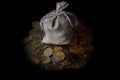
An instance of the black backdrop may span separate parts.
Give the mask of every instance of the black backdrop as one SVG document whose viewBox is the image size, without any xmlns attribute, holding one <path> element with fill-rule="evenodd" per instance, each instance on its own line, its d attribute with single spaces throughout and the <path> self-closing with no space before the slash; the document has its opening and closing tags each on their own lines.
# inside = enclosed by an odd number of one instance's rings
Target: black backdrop
<svg viewBox="0 0 120 80">
<path fill-rule="evenodd" d="M 69 79 L 73 79 L 80 78 L 78 79 L 85 78 L 94 78 L 94 76 L 98 76 L 100 77 L 99 73 L 102 72 L 103 66 L 103 60 L 101 60 L 102 54 L 104 54 L 99 51 L 98 41 L 100 38 L 99 32 L 102 30 L 100 24 L 98 24 L 98 18 L 102 16 L 99 15 L 102 15 L 101 8 L 102 10 L 102 5 L 98 4 L 100 3 L 95 1 L 79 0 L 64 0 L 66 1 L 70 4 L 67 10 L 70 11 L 74 12 L 81 21 L 83 21 L 84 25 L 90 29 L 93 33 L 95 35 L 94 44 L 94 51 L 91 58 L 88 63 L 87 67 L 83 68 L 85 69 L 77 70 L 67 70 L 59 72 L 47 72 L 39 70 L 37 66 L 32 65 L 25 57 L 24 47 L 22 43 L 23 38 L 27 36 L 29 31 L 29 30 L 33 27 L 28 25 L 31 25 L 32 21 L 39 20 L 46 14 L 50 11 L 54 10 L 56 7 L 56 2 L 62 0 L 39 0 L 41 1 L 23 2 L 16 2 L 13 7 L 14 7 L 14 11 L 12 15 L 15 17 L 13 21 L 15 26 L 12 31 L 16 31 L 12 34 L 14 35 L 14 40 L 12 44 L 11 45 L 15 44 L 15 46 L 11 49 L 13 50 L 12 54 L 12 60 L 10 63 L 9 71 L 10 75 L 12 72 L 14 76 L 14 73 L 17 77 L 26 78 L 24 77 L 31 78 L 48 79 L 62 79 L 64 78 Z"/>
</svg>

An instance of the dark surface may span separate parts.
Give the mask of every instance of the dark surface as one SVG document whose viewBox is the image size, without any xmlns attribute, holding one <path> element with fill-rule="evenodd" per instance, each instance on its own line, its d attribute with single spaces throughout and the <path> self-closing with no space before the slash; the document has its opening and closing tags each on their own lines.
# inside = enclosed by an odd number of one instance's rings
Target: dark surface
<svg viewBox="0 0 120 80">
<path fill-rule="evenodd" d="M 88 64 L 84 69 L 78 70 L 66 70 L 59 72 L 47 72 L 39 70 L 39 69 L 37 66 L 33 65 L 25 58 L 25 54 L 24 49 L 22 42 L 23 38 L 27 36 L 29 31 L 32 27 L 28 25 L 31 25 L 32 21 L 39 20 L 41 19 L 41 17 L 48 13 L 50 11 L 54 10 L 56 6 L 56 1 L 61 1 L 59 0 L 54 1 L 50 0 L 46 1 L 42 0 L 38 2 L 31 1 L 33 2 L 31 3 L 21 2 L 20 4 L 16 4 L 20 2 L 17 2 L 15 5 L 16 9 L 14 11 L 13 15 L 15 15 L 15 20 L 14 18 L 15 25 L 14 29 L 15 33 L 14 34 L 15 38 L 12 44 L 11 45 L 15 44 L 15 45 L 12 49 L 12 59 L 11 63 L 7 64 L 9 65 L 8 69 L 9 69 L 8 73 L 15 75 L 18 77 L 25 78 L 25 77 L 30 78 L 37 78 L 42 79 L 40 78 L 47 79 L 62 79 L 64 78 L 69 79 L 73 79 L 89 78 L 94 78 L 94 76 L 98 76 L 98 77 L 103 76 L 105 75 L 99 75 L 101 71 L 102 72 L 106 72 L 106 69 L 104 60 L 105 56 L 102 51 L 101 52 L 102 47 L 99 47 L 99 41 L 103 42 L 101 41 L 104 41 L 99 39 L 103 38 L 100 36 L 103 35 L 99 32 L 101 32 L 103 27 L 101 27 L 99 23 L 97 21 L 101 14 L 98 12 L 101 12 L 102 6 L 98 4 L 99 3 L 94 1 L 78 0 L 68 0 L 68 1 L 70 5 L 67 9 L 69 11 L 71 11 L 75 13 L 82 22 L 83 20 L 84 25 L 89 28 L 93 32 L 95 36 L 94 43 L 94 51 L 92 55 L 90 61 L 89 59 Z M 13 77 L 15 76 L 10 76 Z M 44 2 L 41 2 L 42 1 Z M 55 77 L 57 78 L 54 78 Z"/>
</svg>

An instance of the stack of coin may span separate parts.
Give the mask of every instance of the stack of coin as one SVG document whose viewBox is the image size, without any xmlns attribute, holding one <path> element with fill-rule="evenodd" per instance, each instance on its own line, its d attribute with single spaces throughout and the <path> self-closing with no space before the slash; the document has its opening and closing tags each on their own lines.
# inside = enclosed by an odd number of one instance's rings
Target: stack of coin
<svg viewBox="0 0 120 80">
<path fill-rule="evenodd" d="M 45 58 L 43 61 L 44 64 L 46 64 L 50 62 L 51 60 L 50 56 L 54 53 L 53 52 L 52 48 L 47 48 L 43 51 L 43 56 L 44 54 Z"/>
</svg>

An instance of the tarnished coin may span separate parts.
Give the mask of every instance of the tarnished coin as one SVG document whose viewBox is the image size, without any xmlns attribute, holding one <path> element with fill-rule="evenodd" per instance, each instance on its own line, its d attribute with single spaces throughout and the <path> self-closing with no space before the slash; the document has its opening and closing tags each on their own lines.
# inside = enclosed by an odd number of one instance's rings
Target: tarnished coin
<svg viewBox="0 0 120 80">
<path fill-rule="evenodd" d="M 77 50 L 79 53 L 84 54 L 85 53 L 85 49 L 83 47 L 79 47 Z"/>
<path fill-rule="evenodd" d="M 43 53 L 45 56 L 50 56 L 54 53 L 53 52 L 52 48 L 48 48 L 44 50 Z"/>
<path fill-rule="evenodd" d="M 55 54 L 55 59 L 58 61 L 60 61 L 64 59 L 65 58 L 65 54 L 62 52 L 58 52 L 56 53 Z"/>
<path fill-rule="evenodd" d="M 44 44 L 42 42 L 41 40 L 37 40 L 33 42 L 35 42 L 35 46 L 38 47 L 39 47 Z"/>
<path fill-rule="evenodd" d="M 35 40 L 31 42 L 30 45 L 35 47 L 36 48 L 41 46 L 42 45 L 43 45 L 42 41 L 38 40 L 35 41 Z"/>
<path fill-rule="evenodd" d="M 34 36 L 35 34 L 36 29 L 32 28 L 29 32 L 29 35 Z"/>
<path fill-rule="evenodd" d="M 50 47 L 49 45 L 44 44 L 41 48 L 42 50 L 46 49 Z"/>
<path fill-rule="evenodd" d="M 31 58 L 31 62 L 35 64 L 39 64 L 40 62 L 40 60 L 36 58 Z"/>
<path fill-rule="evenodd" d="M 46 56 L 45 60 L 42 62 L 45 64 L 49 63 L 51 60 L 51 58 L 47 56 Z"/>
<path fill-rule="evenodd" d="M 85 53 L 85 49 L 82 47 L 78 47 L 77 45 L 74 47 L 72 47 L 69 49 L 70 53 L 81 53 L 81 54 Z"/>
<path fill-rule="evenodd" d="M 38 21 L 34 21 L 33 23 L 32 21 L 32 26 L 35 27 L 39 27 L 40 26 L 40 22 Z"/>
<path fill-rule="evenodd" d="M 37 56 L 37 60 L 38 58 L 42 63 L 46 58 L 46 56 L 42 54 L 41 54 Z"/>
<path fill-rule="evenodd" d="M 93 46 L 91 45 L 92 46 L 87 46 L 85 47 L 86 53 L 86 54 L 90 54 L 93 50 Z"/>
<path fill-rule="evenodd" d="M 26 50 L 29 52 L 33 52 L 37 49 L 36 48 L 33 44 L 34 43 L 30 43 L 30 44 L 26 46 Z"/>
<path fill-rule="evenodd" d="M 52 58 L 51 58 L 53 63 L 60 62 L 58 61 L 57 61 L 55 57 L 55 53 L 53 53 Z"/>
<path fill-rule="evenodd" d="M 49 64 L 45 65 L 45 68 L 50 70 L 54 70 L 58 69 L 56 65 L 54 64 Z"/>
<path fill-rule="evenodd" d="M 71 48 L 69 50 L 70 53 L 78 53 L 77 49 Z"/>
<path fill-rule="evenodd" d="M 65 60 L 61 63 L 63 66 L 66 66 L 71 64 L 69 61 Z"/>
<path fill-rule="evenodd" d="M 62 51 L 62 47 L 58 46 L 55 46 L 54 48 L 54 52 L 58 52 Z"/>
<path fill-rule="evenodd" d="M 77 49 L 78 47 L 78 45 L 74 45 L 70 47 L 69 50 L 70 53 L 78 53 Z"/>
<path fill-rule="evenodd" d="M 31 36 L 29 36 L 25 38 L 23 42 L 27 42 L 31 41 L 33 37 Z"/>
</svg>

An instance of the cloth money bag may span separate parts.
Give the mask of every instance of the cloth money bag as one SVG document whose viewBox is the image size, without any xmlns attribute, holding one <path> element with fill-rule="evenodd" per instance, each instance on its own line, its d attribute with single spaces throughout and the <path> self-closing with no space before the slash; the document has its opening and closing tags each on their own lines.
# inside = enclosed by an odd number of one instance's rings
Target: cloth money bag
<svg viewBox="0 0 120 80">
<path fill-rule="evenodd" d="M 74 36 L 73 33 L 74 33 L 74 29 L 77 25 L 78 21 L 75 15 L 70 12 L 67 12 L 63 10 L 69 5 L 67 2 L 61 1 L 63 2 L 57 2 L 56 6 L 56 10 L 54 10 L 50 12 L 46 15 L 40 20 L 40 26 L 44 32 L 45 34 L 42 40 L 43 43 L 50 44 L 65 45 L 66 45 L 70 44 Z"/>
</svg>

